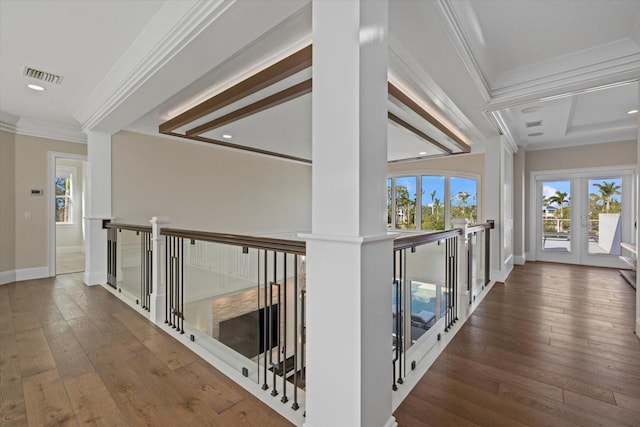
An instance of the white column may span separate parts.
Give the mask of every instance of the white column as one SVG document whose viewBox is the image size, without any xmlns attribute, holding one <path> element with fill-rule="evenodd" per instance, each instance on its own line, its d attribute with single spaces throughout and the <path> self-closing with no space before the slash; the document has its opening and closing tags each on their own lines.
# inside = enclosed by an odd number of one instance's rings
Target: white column
<svg viewBox="0 0 640 427">
<path fill-rule="evenodd" d="M 88 132 L 88 155 L 87 188 L 85 226 L 85 251 L 86 255 L 84 280 L 87 285 L 92 285 L 106 283 L 107 271 L 107 232 L 102 227 L 103 219 L 111 219 L 111 135 L 98 132 Z"/>
<path fill-rule="evenodd" d="M 392 403 L 391 324 L 392 240 L 386 233 L 387 117 L 387 73 L 388 1 L 335 1 L 313 0 L 313 98 L 312 127 L 313 145 L 312 198 L 312 234 L 307 236 L 307 355 L 306 427 L 339 426 L 393 426 Z"/>
<path fill-rule="evenodd" d="M 160 230 L 168 226 L 169 222 L 168 218 L 164 217 L 154 217 L 149 221 L 152 225 L 152 289 L 150 305 L 150 320 L 157 324 L 163 323 L 165 319 L 165 295 L 166 289 L 165 264 L 165 238 L 160 235 Z"/>
<path fill-rule="evenodd" d="M 488 139 L 485 143 L 485 189 L 484 193 L 485 219 L 495 219 L 495 227 L 491 232 L 491 280 L 503 282 L 507 277 L 513 267 L 514 260 L 513 251 L 513 209 L 514 205 L 513 198 L 513 152 L 503 137 Z"/>
</svg>

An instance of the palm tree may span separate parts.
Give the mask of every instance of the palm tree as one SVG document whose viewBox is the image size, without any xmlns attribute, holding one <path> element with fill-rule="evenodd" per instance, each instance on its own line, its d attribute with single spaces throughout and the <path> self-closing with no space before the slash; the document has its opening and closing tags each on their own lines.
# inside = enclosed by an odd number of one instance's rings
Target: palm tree
<svg viewBox="0 0 640 427">
<path fill-rule="evenodd" d="M 605 205 L 605 212 L 609 213 L 612 200 L 613 195 L 621 195 L 620 191 L 621 187 L 620 185 L 616 185 L 614 181 L 610 182 L 603 181 L 602 184 L 594 184 L 600 193 L 600 198 Z"/>
<path fill-rule="evenodd" d="M 561 192 L 560 190 L 556 190 L 555 194 L 551 196 L 548 197 L 547 200 L 549 204 L 555 203 L 559 206 L 560 210 L 560 217 L 563 218 L 564 216 L 563 208 L 565 203 L 569 203 L 569 198 L 567 193 L 565 192 Z"/>
<path fill-rule="evenodd" d="M 435 200 L 436 190 L 434 190 L 430 193 L 431 200 L 432 200 L 431 209 L 432 213 L 431 211 L 432 216 L 434 213 L 434 206 Z"/>
<path fill-rule="evenodd" d="M 458 191 L 456 198 L 460 201 L 460 205 L 462 209 L 462 213 L 464 217 L 466 203 L 468 198 L 470 197 L 470 194 L 466 192 L 462 191 Z"/>
</svg>

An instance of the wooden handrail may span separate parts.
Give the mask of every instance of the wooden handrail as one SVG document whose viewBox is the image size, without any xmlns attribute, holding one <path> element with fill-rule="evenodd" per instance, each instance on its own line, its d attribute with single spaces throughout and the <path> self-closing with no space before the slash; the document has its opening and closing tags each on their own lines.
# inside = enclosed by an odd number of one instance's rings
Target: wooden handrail
<svg viewBox="0 0 640 427">
<path fill-rule="evenodd" d="M 306 255 L 306 242 L 302 241 L 242 235 L 179 229 L 163 228 L 160 233 L 161 235 L 179 237 L 187 239 L 204 241 L 259 249 L 280 251 L 285 252 L 302 255 Z"/>
<path fill-rule="evenodd" d="M 460 227 L 455 229 L 453 229 L 442 231 L 438 231 L 422 234 L 398 237 L 394 241 L 394 250 L 399 250 L 413 247 L 427 244 L 453 237 L 462 235 L 463 231 Z"/>
<path fill-rule="evenodd" d="M 486 229 L 493 229 L 494 227 L 494 223 L 495 222 L 491 221 L 490 222 L 479 224 L 467 227 L 467 232 L 468 234 L 476 232 L 485 230 Z"/>
<path fill-rule="evenodd" d="M 129 224 L 124 224 L 111 222 L 107 222 L 104 224 L 104 228 L 111 229 L 117 229 L 134 231 L 139 232 L 152 232 L 152 226 Z"/>
</svg>

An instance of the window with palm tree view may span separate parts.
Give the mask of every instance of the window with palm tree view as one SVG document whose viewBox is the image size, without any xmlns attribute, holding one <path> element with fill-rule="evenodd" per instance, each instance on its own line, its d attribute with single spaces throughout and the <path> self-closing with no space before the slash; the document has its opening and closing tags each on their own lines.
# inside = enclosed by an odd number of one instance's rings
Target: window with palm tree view
<svg viewBox="0 0 640 427">
<path fill-rule="evenodd" d="M 478 199 L 477 192 L 477 180 L 473 178 L 444 175 L 410 175 L 387 178 L 387 224 L 390 229 L 411 230 L 424 230 L 431 231 L 448 229 L 452 227 L 454 218 L 466 218 L 472 225 L 477 222 Z"/>
</svg>

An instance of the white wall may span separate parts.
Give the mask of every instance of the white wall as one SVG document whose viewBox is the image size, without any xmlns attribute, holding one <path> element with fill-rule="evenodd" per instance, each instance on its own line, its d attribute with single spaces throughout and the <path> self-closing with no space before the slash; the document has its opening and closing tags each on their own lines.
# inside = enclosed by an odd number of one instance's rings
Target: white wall
<svg viewBox="0 0 640 427">
<path fill-rule="evenodd" d="M 211 145 L 121 131 L 112 137 L 112 214 L 118 223 L 148 224 L 149 219 L 154 216 L 168 216 L 171 222 L 171 227 L 176 228 L 245 234 L 259 234 L 309 230 L 311 222 L 311 166 L 223 148 Z"/>
</svg>

